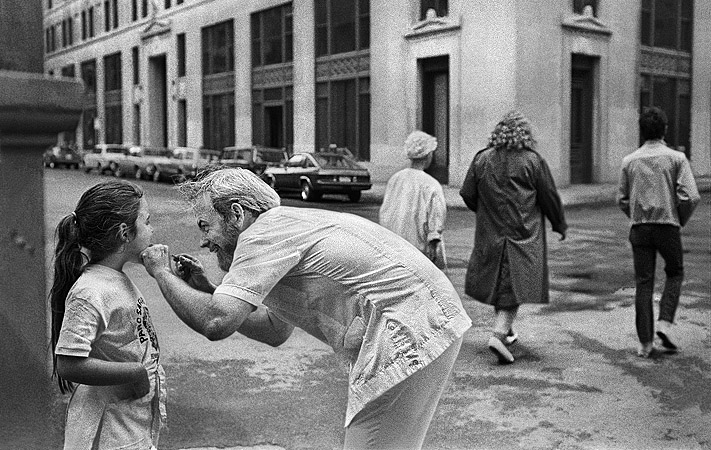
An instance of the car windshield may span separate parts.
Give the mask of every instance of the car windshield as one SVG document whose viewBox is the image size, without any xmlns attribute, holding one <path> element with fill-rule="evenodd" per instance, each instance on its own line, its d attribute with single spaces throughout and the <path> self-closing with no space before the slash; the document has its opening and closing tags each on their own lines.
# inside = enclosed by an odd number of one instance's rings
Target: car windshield
<svg viewBox="0 0 711 450">
<path fill-rule="evenodd" d="M 232 159 L 238 162 L 242 162 L 247 163 L 249 162 L 252 149 L 238 149 L 236 150 L 231 150 L 227 151 L 225 155 L 225 159 Z"/>
<path fill-rule="evenodd" d="M 256 154 L 255 162 L 261 163 L 276 164 L 282 163 L 285 159 L 283 151 L 258 150 Z"/>
<path fill-rule="evenodd" d="M 355 161 L 345 156 L 336 154 L 317 154 L 319 153 L 313 155 L 321 167 L 326 168 L 330 169 L 335 168 L 358 169 L 362 169 L 362 167 Z"/>
</svg>

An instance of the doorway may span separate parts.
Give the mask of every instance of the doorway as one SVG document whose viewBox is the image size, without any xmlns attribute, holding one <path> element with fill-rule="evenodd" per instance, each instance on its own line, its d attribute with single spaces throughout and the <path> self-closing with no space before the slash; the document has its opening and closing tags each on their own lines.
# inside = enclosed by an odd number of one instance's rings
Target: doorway
<svg viewBox="0 0 711 450">
<path fill-rule="evenodd" d="M 438 145 L 431 165 L 426 171 L 442 184 L 448 184 L 449 166 L 449 55 L 431 58 L 421 59 L 419 63 L 422 82 L 422 131 L 437 137 Z"/>
<path fill-rule="evenodd" d="M 285 147 L 283 134 L 283 107 L 279 105 L 277 106 L 265 106 L 264 111 L 264 132 L 263 141 L 266 147 L 282 148 Z"/>
<path fill-rule="evenodd" d="M 148 103 L 149 112 L 148 129 L 150 134 L 149 139 L 149 145 L 156 147 L 167 147 L 168 143 L 167 100 L 167 85 L 166 54 L 149 58 Z"/>
<path fill-rule="evenodd" d="M 595 58 L 573 54 L 572 58 L 571 81 L 570 142 L 570 184 L 588 184 L 593 182 L 593 134 L 594 100 L 594 74 Z"/>
</svg>

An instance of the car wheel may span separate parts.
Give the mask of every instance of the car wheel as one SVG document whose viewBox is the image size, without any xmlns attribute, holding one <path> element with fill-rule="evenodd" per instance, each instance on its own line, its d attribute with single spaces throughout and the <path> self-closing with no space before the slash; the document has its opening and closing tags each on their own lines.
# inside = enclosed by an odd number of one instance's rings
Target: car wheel
<svg viewBox="0 0 711 450">
<path fill-rule="evenodd" d="M 359 201 L 361 197 L 361 191 L 354 191 L 348 193 L 348 197 L 351 202 L 355 203 Z"/>
<path fill-rule="evenodd" d="M 270 175 L 268 175 L 263 178 L 266 183 L 273 189 L 275 189 L 275 180 L 274 176 Z"/>
<path fill-rule="evenodd" d="M 155 169 L 154 169 L 152 177 L 152 180 L 155 182 L 159 182 L 161 178 L 161 174 L 159 170 Z"/>
<path fill-rule="evenodd" d="M 54 169 L 56 165 L 54 161 L 50 161 L 49 163 L 49 167 L 53 169 Z"/>
<path fill-rule="evenodd" d="M 87 174 L 93 169 L 90 166 L 84 165 L 84 170 L 86 174 L 87 172 Z"/>
<path fill-rule="evenodd" d="M 317 201 L 322 195 L 316 192 L 315 192 L 311 186 L 308 182 L 304 181 L 301 185 L 301 197 L 303 201 Z"/>
<path fill-rule="evenodd" d="M 143 178 L 143 171 L 139 167 L 135 168 L 134 176 L 136 180 L 142 180 Z"/>
</svg>

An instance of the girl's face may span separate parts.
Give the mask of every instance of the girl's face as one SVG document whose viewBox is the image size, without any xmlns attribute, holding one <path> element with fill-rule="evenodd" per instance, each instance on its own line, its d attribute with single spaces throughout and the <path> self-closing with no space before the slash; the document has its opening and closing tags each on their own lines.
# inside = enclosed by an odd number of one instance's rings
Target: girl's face
<svg viewBox="0 0 711 450">
<path fill-rule="evenodd" d="M 128 255 L 131 262 L 141 263 L 140 255 L 151 243 L 153 232 L 153 228 L 150 224 L 150 215 L 147 202 L 145 198 L 141 198 L 138 216 L 135 225 L 135 236 L 133 236 L 126 246 L 126 252 Z"/>
</svg>

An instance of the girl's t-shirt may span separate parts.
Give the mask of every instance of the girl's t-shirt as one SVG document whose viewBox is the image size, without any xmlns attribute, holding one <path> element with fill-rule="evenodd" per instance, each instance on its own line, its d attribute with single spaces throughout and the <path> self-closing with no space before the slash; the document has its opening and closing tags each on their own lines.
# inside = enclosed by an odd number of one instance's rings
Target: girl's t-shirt
<svg viewBox="0 0 711 450">
<path fill-rule="evenodd" d="M 65 434 L 65 448 L 146 449 L 156 445 L 161 426 L 165 419 L 165 375 L 159 360 L 159 345 L 146 303 L 141 293 L 131 280 L 123 273 L 101 265 L 89 265 L 71 289 L 66 300 L 64 319 L 55 351 L 57 355 L 80 357 L 90 357 L 112 362 L 141 362 L 148 371 L 151 387 L 150 392 L 142 398 L 133 399 L 132 385 L 99 386 L 77 385 L 68 407 Z"/>
</svg>

